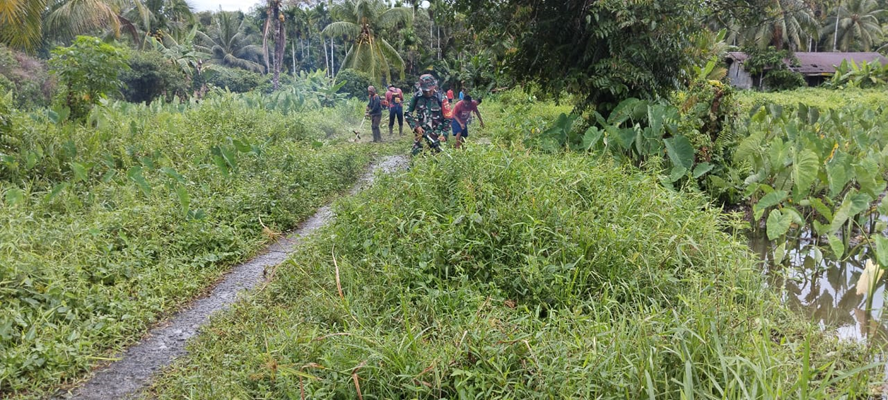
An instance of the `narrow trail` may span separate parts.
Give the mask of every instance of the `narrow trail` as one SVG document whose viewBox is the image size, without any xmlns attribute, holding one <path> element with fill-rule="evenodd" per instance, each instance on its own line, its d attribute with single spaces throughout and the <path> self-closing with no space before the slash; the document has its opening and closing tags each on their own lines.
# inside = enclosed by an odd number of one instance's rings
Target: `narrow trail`
<svg viewBox="0 0 888 400">
<path fill-rule="evenodd" d="M 297 247 L 303 237 L 310 234 L 330 221 L 333 216 L 329 205 L 321 208 L 295 231 L 271 245 L 260 255 L 233 268 L 208 296 L 195 300 L 166 323 L 151 330 L 144 340 L 116 356 L 117 361 L 98 371 L 89 381 L 64 398 L 75 399 L 118 399 L 134 397 L 151 382 L 152 376 L 158 371 L 171 364 L 174 359 L 184 354 L 186 341 L 197 333 L 200 327 L 206 323 L 212 313 L 226 309 L 237 300 L 238 294 L 250 290 L 265 281 L 264 271 L 283 262 Z M 407 166 L 407 158 L 403 156 L 390 156 L 372 165 L 350 192 L 352 195 L 371 184 L 377 171 L 388 173 L 403 169 Z"/>
</svg>

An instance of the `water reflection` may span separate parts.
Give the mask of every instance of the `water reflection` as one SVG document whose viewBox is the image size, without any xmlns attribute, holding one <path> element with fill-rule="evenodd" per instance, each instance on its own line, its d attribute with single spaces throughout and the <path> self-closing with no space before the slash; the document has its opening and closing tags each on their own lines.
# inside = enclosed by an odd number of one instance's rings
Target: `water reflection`
<svg viewBox="0 0 888 400">
<path fill-rule="evenodd" d="M 749 246 L 764 260 L 764 268 L 770 283 L 781 293 L 783 301 L 793 308 L 808 315 L 820 325 L 821 329 L 834 331 L 840 338 L 858 341 L 871 340 L 880 343 L 888 343 L 888 328 L 883 320 L 886 288 L 885 278 L 879 282 L 873 297 L 872 312 L 866 313 L 866 296 L 856 294 L 856 284 L 863 271 L 866 259 L 871 257 L 864 252 L 839 262 L 825 253 L 821 258 L 814 246 L 804 243 L 789 251 L 783 265 L 772 264 L 773 248 L 765 238 L 752 238 Z"/>
</svg>

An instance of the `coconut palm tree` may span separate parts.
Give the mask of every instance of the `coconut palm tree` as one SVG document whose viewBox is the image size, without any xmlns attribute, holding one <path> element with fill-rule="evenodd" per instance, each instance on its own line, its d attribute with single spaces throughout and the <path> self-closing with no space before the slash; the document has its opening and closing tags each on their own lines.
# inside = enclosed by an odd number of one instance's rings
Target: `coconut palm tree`
<svg viewBox="0 0 888 400">
<path fill-rule="evenodd" d="M 341 6 L 341 15 L 345 20 L 331 23 L 323 30 L 322 34 L 332 37 L 345 37 L 353 41 L 342 63 L 341 69 L 350 68 L 368 73 L 375 78 L 383 78 L 387 81 L 391 81 L 391 68 L 399 69 L 401 78 L 404 76 L 404 62 L 398 53 L 385 39 L 378 36 L 379 32 L 396 26 L 400 23 L 409 23 L 412 19 L 412 9 L 405 7 L 389 8 L 378 0 L 347 0 Z"/>
<path fill-rule="evenodd" d="M 116 38 L 123 31 L 131 35 L 134 41 L 138 41 L 138 29 L 131 21 L 122 15 L 132 7 L 144 7 L 140 0 L 65 0 L 57 2 L 55 6 L 51 8 L 45 20 L 45 28 L 54 35 L 63 38 L 72 38 L 77 35 L 94 32 L 98 30 L 110 30 Z"/>
<path fill-rule="evenodd" d="M 213 22 L 209 35 L 202 32 L 196 32 L 200 44 L 195 46 L 197 50 L 212 54 L 211 62 L 228 67 L 234 67 L 261 73 L 265 72 L 262 62 L 262 47 L 251 44 L 254 39 L 244 33 L 244 20 L 239 18 L 241 14 L 237 12 L 226 12 L 221 10 L 214 15 Z"/>
<path fill-rule="evenodd" d="M 786 47 L 793 51 L 806 48 L 802 45 L 807 43 L 809 38 L 814 38 L 819 27 L 813 11 L 808 4 L 801 0 L 773 0 L 770 5 L 765 11 L 767 17 L 765 21 L 759 25 L 752 28 L 747 35 L 748 44 L 754 44 L 762 49 L 773 45 L 778 51 Z"/>
<path fill-rule="evenodd" d="M 46 0 L 0 0 L 0 42 L 10 47 L 25 50 L 34 50 L 42 39 L 42 15 L 46 8 Z"/>
<path fill-rule="evenodd" d="M 180 41 L 189 35 L 190 29 L 196 22 L 191 6 L 184 0 L 141 0 L 134 2 L 125 15 L 129 20 L 133 21 L 143 39 L 141 44 L 143 48 L 148 42 L 149 36 L 164 42 L 171 36 L 176 41 Z"/>
<path fill-rule="evenodd" d="M 288 35 L 295 39 L 292 42 L 292 73 L 295 74 L 297 69 L 296 65 L 297 61 L 296 50 L 296 40 L 299 41 L 301 48 L 301 58 L 303 61 L 306 57 L 305 53 L 306 47 L 303 40 L 309 32 L 309 26 L 307 20 L 306 11 L 302 8 L 291 4 L 284 9 L 286 28 L 289 32 Z"/>
<path fill-rule="evenodd" d="M 878 42 L 882 35 L 881 21 L 888 15 L 876 0 L 850 0 L 835 8 L 821 30 L 821 34 L 824 40 L 832 39 L 833 50 L 849 51 L 854 48 L 868 51 Z"/>
<path fill-rule="evenodd" d="M 268 67 L 269 54 L 268 49 L 268 41 L 269 33 L 272 33 L 275 46 L 274 50 L 272 67 L 273 73 L 273 86 L 276 91 L 279 87 L 279 77 L 283 62 L 286 37 L 285 15 L 282 13 L 282 0 L 267 0 L 267 17 L 264 29 L 263 42 L 263 52 L 266 62 L 266 67 Z"/>
</svg>

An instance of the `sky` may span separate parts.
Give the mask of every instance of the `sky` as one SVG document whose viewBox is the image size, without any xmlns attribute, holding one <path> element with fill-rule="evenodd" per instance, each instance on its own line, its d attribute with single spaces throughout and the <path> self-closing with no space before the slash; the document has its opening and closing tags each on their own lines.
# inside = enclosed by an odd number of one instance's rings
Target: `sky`
<svg viewBox="0 0 888 400">
<path fill-rule="evenodd" d="M 195 12 L 210 10 L 218 10 L 220 5 L 224 11 L 233 11 L 237 10 L 246 11 L 258 1 L 255 0 L 186 0 L 193 8 Z"/>
</svg>

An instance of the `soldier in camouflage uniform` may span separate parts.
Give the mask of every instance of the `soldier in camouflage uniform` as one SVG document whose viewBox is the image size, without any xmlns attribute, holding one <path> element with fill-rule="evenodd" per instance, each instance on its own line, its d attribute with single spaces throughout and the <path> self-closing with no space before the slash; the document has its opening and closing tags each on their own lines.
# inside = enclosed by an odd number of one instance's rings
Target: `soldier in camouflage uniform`
<svg viewBox="0 0 888 400">
<path fill-rule="evenodd" d="M 428 146 L 436 152 L 441 152 L 440 141 L 444 139 L 450 126 L 450 121 L 444 118 L 441 100 L 435 94 L 437 87 L 437 82 L 431 74 L 425 74 L 420 77 L 419 84 L 423 95 L 413 97 L 405 114 L 405 119 L 415 134 L 415 141 L 412 151 L 414 155 L 418 154 L 423 150 L 422 142 L 424 138 Z"/>
</svg>

